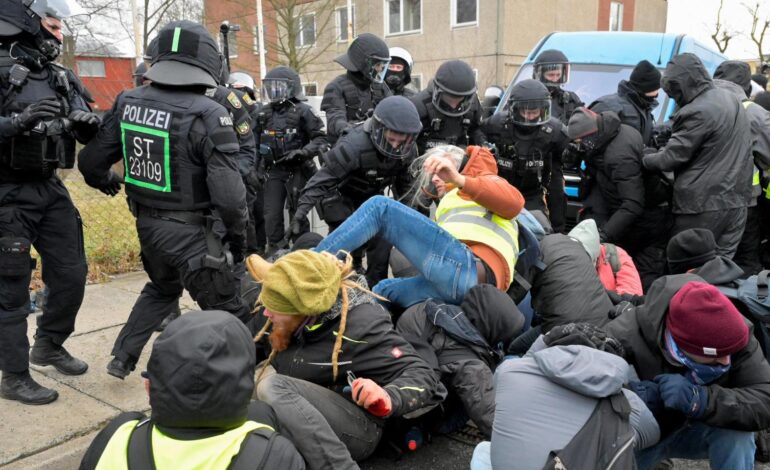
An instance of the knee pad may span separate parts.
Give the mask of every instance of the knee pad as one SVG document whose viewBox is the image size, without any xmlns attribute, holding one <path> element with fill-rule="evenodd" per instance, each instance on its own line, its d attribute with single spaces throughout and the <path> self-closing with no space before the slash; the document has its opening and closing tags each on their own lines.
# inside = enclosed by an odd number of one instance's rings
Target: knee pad
<svg viewBox="0 0 770 470">
<path fill-rule="evenodd" d="M 28 239 L 21 237 L 6 236 L 0 238 L 0 311 L 14 312 L 25 307 L 29 302 L 29 294 L 28 289 L 31 273 L 35 266 L 35 262 L 30 256 L 31 243 Z"/>
</svg>

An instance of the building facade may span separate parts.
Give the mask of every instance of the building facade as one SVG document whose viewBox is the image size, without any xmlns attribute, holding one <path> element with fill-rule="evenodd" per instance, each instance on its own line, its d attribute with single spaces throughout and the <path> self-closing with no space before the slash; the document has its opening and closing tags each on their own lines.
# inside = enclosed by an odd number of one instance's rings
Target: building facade
<svg viewBox="0 0 770 470">
<path fill-rule="evenodd" d="M 506 85 L 530 51 L 543 36 L 554 31 L 622 30 L 664 32 L 666 23 L 667 1 L 663 0 L 358 0 L 353 2 L 353 36 L 362 32 L 369 32 L 384 38 L 390 47 L 403 47 L 411 53 L 415 61 L 413 76 L 417 88 L 425 87 L 440 64 L 449 59 L 460 59 L 469 63 L 476 71 L 480 91 L 492 84 Z M 263 0 L 267 68 L 286 62 L 287 53 L 296 56 L 303 53 L 307 63 L 302 64 L 300 72 L 308 94 L 321 94 L 329 81 L 344 71 L 333 59 L 347 50 L 347 12 L 345 0 Z M 213 33 L 218 33 L 219 24 L 224 20 L 241 24 L 241 30 L 232 38 L 237 44 L 237 54 L 231 54 L 232 70 L 246 70 L 259 79 L 259 51 L 255 33 L 256 17 L 256 0 L 206 0 L 205 15 L 207 25 Z M 291 10 L 293 20 L 279 13 Z"/>
</svg>

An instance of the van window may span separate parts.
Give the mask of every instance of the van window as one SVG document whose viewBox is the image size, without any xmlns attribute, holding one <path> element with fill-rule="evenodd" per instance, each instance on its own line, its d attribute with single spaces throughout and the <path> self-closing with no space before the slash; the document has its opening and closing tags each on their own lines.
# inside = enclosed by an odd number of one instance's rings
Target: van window
<svg viewBox="0 0 770 470">
<path fill-rule="evenodd" d="M 569 81 L 563 88 L 575 92 L 585 104 L 589 105 L 599 97 L 617 92 L 617 86 L 620 81 L 628 78 L 634 66 L 619 66 L 599 64 L 579 64 L 571 63 Z M 665 92 L 661 89 L 658 96 L 659 105 L 652 112 L 657 122 L 662 122 L 663 104 L 667 98 Z M 532 64 L 524 64 L 517 75 L 514 83 L 532 77 Z M 503 110 L 506 106 L 511 87 L 506 92 Z"/>
</svg>

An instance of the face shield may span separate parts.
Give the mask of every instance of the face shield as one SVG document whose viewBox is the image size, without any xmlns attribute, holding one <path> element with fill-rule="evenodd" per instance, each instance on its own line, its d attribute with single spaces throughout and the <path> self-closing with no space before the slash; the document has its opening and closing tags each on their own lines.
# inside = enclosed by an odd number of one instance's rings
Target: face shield
<svg viewBox="0 0 770 470">
<path fill-rule="evenodd" d="M 367 57 L 367 73 L 368 77 L 372 82 L 377 83 L 382 83 L 388 70 L 390 60 L 388 57 L 387 59 L 375 57 Z"/>
<path fill-rule="evenodd" d="M 543 63 L 541 64 L 535 64 L 533 72 L 533 78 L 540 81 L 547 86 L 552 87 L 557 87 L 567 83 L 569 79 L 570 63 Z"/>
<path fill-rule="evenodd" d="M 383 123 L 376 116 L 371 118 L 370 138 L 375 146 L 381 153 L 390 158 L 399 159 L 403 159 L 410 155 L 414 146 L 418 133 L 402 133 L 394 131 L 385 127 Z"/>
<path fill-rule="evenodd" d="M 543 124 L 549 120 L 551 116 L 551 99 L 540 99 L 538 100 L 511 100 L 509 108 L 509 118 L 516 124 L 526 126 L 538 126 Z"/>
<path fill-rule="evenodd" d="M 90 17 L 80 5 L 73 0 L 35 0 L 27 7 L 44 21 L 50 18 L 61 21 L 64 27 L 64 34 L 70 34 L 90 21 Z"/>
<path fill-rule="evenodd" d="M 262 84 L 262 97 L 272 103 L 278 103 L 289 100 L 291 97 L 291 82 L 287 79 L 263 79 Z"/>
<path fill-rule="evenodd" d="M 253 94 L 255 86 L 255 82 L 251 76 L 243 72 L 234 72 L 229 75 L 228 81 L 228 85 L 232 88 L 239 89 L 243 89 L 247 90 L 251 94 Z"/>
<path fill-rule="evenodd" d="M 440 112 L 445 115 L 453 117 L 461 116 L 470 111 L 474 94 L 464 95 L 455 95 L 445 91 L 438 86 L 434 84 L 432 98 L 432 102 L 435 108 Z"/>
</svg>

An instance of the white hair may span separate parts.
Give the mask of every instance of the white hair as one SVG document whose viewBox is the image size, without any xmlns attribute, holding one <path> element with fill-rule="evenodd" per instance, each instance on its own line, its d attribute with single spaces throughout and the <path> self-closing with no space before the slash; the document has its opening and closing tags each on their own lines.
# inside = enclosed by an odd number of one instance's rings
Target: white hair
<svg viewBox="0 0 770 470">
<path fill-rule="evenodd" d="M 431 157 L 442 157 L 452 161 L 456 168 L 459 170 L 465 157 L 465 151 L 457 146 L 449 145 L 442 145 L 428 149 L 425 153 L 414 160 L 410 166 L 410 173 L 414 178 L 414 182 L 412 187 L 408 194 L 411 196 L 410 202 L 410 206 L 428 208 L 432 202 L 429 196 L 435 193 L 435 188 L 432 189 L 432 174 L 426 173 L 423 169 L 424 162 Z"/>
</svg>

